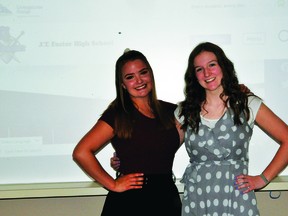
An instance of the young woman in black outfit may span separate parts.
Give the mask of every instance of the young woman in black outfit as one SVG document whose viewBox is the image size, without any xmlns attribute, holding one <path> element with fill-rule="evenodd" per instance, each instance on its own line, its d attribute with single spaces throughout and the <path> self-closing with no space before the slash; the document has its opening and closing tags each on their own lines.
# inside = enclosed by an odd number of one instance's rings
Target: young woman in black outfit
<svg viewBox="0 0 288 216">
<path fill-rule="evenodd" d="M 80 141 L 75 148 L 73 154 L 73 158 L 85 172 L 109 191 L 101 215 L 106 216 L 120 215 L 155 216 L 167 215 L 176 216 L 181 215 L 181 202 L 177 188 L 173 180 L 172 168 L 175 155 L 183 140 L 175 125 L 174 111 L 177 105 L 157 99 L 153 71 L 146 57 L 139 51 L 132 50 L 124 53 L 116 62 L 116 72 L 115 76 L 116 92 L 116 97 L 104 112 L 93 127 Z M 121 174 L 115 179 L 106 172 L 102 167 L 95 154 L 98 152 L 110 141 L 118 157 L 121 158 L 121 166 L 118 170 Z"/>
</svg>

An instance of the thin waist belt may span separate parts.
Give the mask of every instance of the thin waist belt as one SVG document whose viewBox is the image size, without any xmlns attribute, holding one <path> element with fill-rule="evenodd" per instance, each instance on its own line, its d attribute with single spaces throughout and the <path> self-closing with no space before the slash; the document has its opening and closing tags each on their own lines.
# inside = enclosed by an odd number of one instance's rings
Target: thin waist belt
<svg viewBox="0 0 288 216">
<path fill-rule="evenodd" d="M 173 175 L 172 173 L 170 174 L 144 174 L 144 181 L 143 185 L 156 184 L 168 182 L 174 181 Z"/>
<path fill-rule="evenodd" d="M 174 174 L 172 173 L 168 173 L 170 174 L 144 174 L 143 178 L 144 178 L 143 182 L 143 186 L 147 185 L 163 184 L 167 183 L 176 182 L 176 178 Z M 118 177 L 124 174 L 121 173 L 119 172 L 117 173 L 117 177 Z"/>
<path fill-rule="evenodd" d="M 201 165 L 213 165 L 211 164 L 220 165 L 231 165 L 242 164 L 247 165 L 248 163 L 248 161 L 240 160 L 236 160 L 228 159 L 230 160 L 215 161 L 211 161 L 201 162 L 191 161 L 190 159 L 190 163 L 194 166 Z"/>
</svg>

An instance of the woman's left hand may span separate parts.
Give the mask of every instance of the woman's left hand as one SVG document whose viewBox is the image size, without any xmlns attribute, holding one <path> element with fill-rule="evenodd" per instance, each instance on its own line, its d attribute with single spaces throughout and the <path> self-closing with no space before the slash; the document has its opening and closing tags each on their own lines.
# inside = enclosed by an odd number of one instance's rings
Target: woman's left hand
<svg viewBox="0 0 288 216">
<path fill-rule="evenodd" d="M 241 174 L 241 175 L 236 176 L 234 183 L 236 189 L 240 190 L 244 195 L 244 193 L 248 193 L 251 191 L 259 189 L 267 185 L 266 184 L 262 178 L 261 179 L 260 175 L 255 176 L 245 175 Z"/>
</svg>

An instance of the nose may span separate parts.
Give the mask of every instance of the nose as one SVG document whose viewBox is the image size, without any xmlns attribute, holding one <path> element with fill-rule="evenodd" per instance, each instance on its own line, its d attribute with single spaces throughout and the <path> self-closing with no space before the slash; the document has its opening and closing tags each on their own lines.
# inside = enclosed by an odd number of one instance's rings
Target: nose
<svg viewBox="0 0 288 216">
<path fill-rule="evenodd" d="M 141 83 L 142 82 L 142 78 L 141 77 L 137 75 L 136 77 L 136 81 L 137 83 Z"/>
<path fill-rule="evenodd" d="M 206 77 L 210 76 L 211 72 L 210 72 L 209 68 L 205 68 L 204 71 L 204 76 Z"/>
</svg>

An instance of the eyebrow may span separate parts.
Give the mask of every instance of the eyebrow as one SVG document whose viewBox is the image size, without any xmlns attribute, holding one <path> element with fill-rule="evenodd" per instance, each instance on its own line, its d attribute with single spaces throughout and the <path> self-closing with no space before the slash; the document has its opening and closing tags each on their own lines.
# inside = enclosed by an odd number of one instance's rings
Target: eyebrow
<svg viewBox="0 0 288 216">
<path fill-rule="evenodd" d="M 147 67 L 143 68 L 140 70 L 136 72 L 135 73 L 140 72 L 147 70 L 149 71 L 151 70 Z M 133 73 L 128 73 L 124 75 L 124 77 L 129 76 L 133 74 L 135 74 Z"/>
<path fill-rule="evenodd" d="M 215 60 L 212 60 L 208 61 L 208 64 L 215 61 L 215 62 L 219 62 L 218 61 L 214 59 Z M 200 67 L 202 66 L 194 66 L 194 68 Z"/>
<path fill-rule="evenodd" d="M 141 72 L 146 70 L 150 71 L 148 67 L 146 67 L 142 69 L 138 72 Z"/>
</svg>

